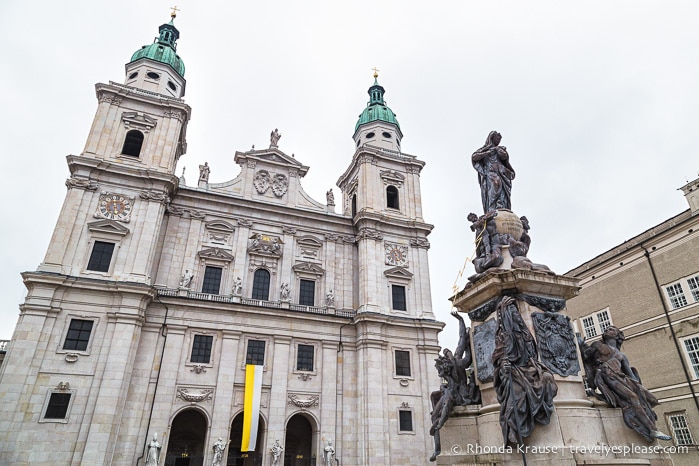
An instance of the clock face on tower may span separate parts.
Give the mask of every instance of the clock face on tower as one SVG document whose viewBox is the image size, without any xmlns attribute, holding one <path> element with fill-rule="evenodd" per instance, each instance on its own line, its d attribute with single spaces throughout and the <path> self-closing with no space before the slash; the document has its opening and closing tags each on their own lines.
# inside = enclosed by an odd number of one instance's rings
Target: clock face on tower
<svg viewBox="0 0 699 466">
<path fill-rule="evenodd" d="M 102 192 L 100 196 L 97 210 L 94 215 L 95 217 L 124 222 L 130 222 L 130 216 L 135 198 L 116 193 Z"/>
<path fill-rule="evenodd" d="M 407 258 L 408 246 L 394 243 L 385 243 L 385 257 L 387 265 L 400 266 L 407 266 Z"/>
</svg>

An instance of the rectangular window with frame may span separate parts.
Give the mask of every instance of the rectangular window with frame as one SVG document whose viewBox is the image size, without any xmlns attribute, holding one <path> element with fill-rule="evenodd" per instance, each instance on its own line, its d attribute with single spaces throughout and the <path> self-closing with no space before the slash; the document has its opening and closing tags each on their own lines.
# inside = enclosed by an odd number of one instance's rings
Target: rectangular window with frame
<svg viewBox="0 0 699 466">
<path fill-rule="evenodd" d="M 412 432 L 413 428 L 412 411 L 406 410 L 399 410 L 399 430 L 402 432 Z"/>
<path fill-rule="evenodd" d="M 93 248 L 87 266 L 87 270 L 101 272 L 109 272 L 110 265 L 115 247 L 115 243 L 100 241 L 94 241 Z"/>
<path fill-rule="evenodd" d="M 405 311 L 407 310 L 406 299 L 406 293 L 405 286 L 399 285 L 392 285 L 392 309 L 396 310 Z"/>
<path fill-rule="evenodd" d="M 582 328 L 585 338 L 592 338 L 602 334 L 606 329 L 612 325 L 611 318 L 607 308 L 580 319 L 582 323 Z"/>
<path fill-rule="evenodd" d="M 301 279 L 299 286 L 299 304 L 307 306 L 315 306 L 315 281 Z"/>
<path fill-rule="evenodd" d="M 191 355 L 190 362 L 208 364 L 210 363 L 213 340 L 213 336 L 209 335 L 194 335 Z"/>
<path fill-rule="evenodd" d="M 694 445 L 694 441 L 687 422 L 686 413 L 671 413 L 667 414 L 668 423 L 672 431 L 672 435 L 676 445 Z"/>
<path fill-rule="evenodd" d="M 683 291 L 682 287 L 680 283 L 676 283 L 665 287 L 666 292 L 670 302 L 672 309 L 676 309 L 680 307 L 686 306 L 688 303 Z"/>
<path fill-rule="evenodd" d="M 206 266 L 203 280 L 202 285 L 202 293 L 213 294 L 217 295 L 220 291 L 220 287 L 222 274 L 223 269 L 220 267 Z"/>
<path fill-rule="evenodd" d="M 403 376 L 410 377 L 411 375 L 410 356 L 410 352 L 402 350 L 395 350 L 395 368 L 397 376 Z"/>
<path fill-rule="evenodd" d="M 264 365 L 265 347 L 265 341 L 259 340 L 248 340 L 246 358 L 246 364 L 253 365 Z"/>
<path fill-rule="evenodd" d="M 63 345 L 63 350 L 76 351 L 86 351 L 89 343 L 94 321 L 90 320 L 75 319 L 71 319 L 67 333 Z"/>
<path fill-rule="evenodd" d="M 66 418 L 71 399 L 72 393 L 52 392 L 51 394 L 42 419 L 55 420 L 62 420 Z"/>
<path fill-rule="evenodd" d="M 299 344 L 297 350 L 297 359 L 296 370 L 301 371 L 309 371 L 309 372 L 314 370 L 314 346 L 310 345 Z"/>
<path fill-rule="evenodd" d="M 694 374 L 694 378 L 699 379 L 699 336 L 695 336 L 683 340 L 684 348 L 685 350 Z"/>
<path fill-rule="evenodd" d="M 695 302 L 699 302 L 699 275 L 696 276 L 688 279 L 687 281 L 689 286 L 690 292 Z"/>
</svg>

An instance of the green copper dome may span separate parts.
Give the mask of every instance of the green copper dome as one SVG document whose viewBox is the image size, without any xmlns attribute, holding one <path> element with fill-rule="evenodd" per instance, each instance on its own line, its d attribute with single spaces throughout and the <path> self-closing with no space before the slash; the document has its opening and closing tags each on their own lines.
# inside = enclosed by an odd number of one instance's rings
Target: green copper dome
<svg viewBox="0 0 699 466">
<path fill-rule="evenodd" d="M 384 101 L 383 96 L 385 92 L 384 88 L 378 84 L 377 75 L 375 75 L 375 80 L 374 85 L 369 88 L 368 92 L 370 96 L 370 100 L 367 105 L 367 106 L 359 116 L 359 119 L 355 127 L 355 132 L 361 125 L 375 121 L 381 121 L 393 124 L 400 128 L 400 126 L 393 111 L 388 107 Z"/>
<path fill-rule="evenodd" d="M 146 58 L 169 65 L 181 76 L 184 77 L 185 69 L 184 63 L 176 53 L 176 42 L 179 37 L 179 32 L 175 27 L 172 20 L 168 24 L 164 24 L 159 27 L 159 37 L 150 45 L 144 46 L 133 54 L 131 58 L 130 63 L 142 58 Z"/>
</svg>

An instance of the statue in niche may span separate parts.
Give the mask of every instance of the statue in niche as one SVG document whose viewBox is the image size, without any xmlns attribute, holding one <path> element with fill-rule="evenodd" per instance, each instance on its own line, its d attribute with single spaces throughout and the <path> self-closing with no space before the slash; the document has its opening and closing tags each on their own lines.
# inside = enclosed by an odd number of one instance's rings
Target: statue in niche
<svg viewBox="0 0 699 466">
<path fill-rule="evenodd" d="M 465 326 L 464 318 L 454 309 L 451 314 L 459 321 L 459 341 L 453 354 L 449 349 L 443 349 L 443 355 L 438 357 L 435 364 L 438 374 L 443 381 L 439 390 L 431 393 L 432 412 L 431 416 L 432 424 L 430 432 L 434 439 L 435 450 L 429 460 L 434 462 L 441 451 L 440 430 L 450 415 L 454 406 L 463 406 L 481 403 L 480 391 L 475 382 L 472 367 L 473 358 L 470 349 L 470 329 Z"/>
<path fill-rule="evenodd" d="M 148 446 L 148 450 L 146 458 L 146 463 L 145 461 L 146 466 L 158 466 L 159 461 L 159 457 L 161 446 L 157 439 L 157 433 L 154 433 L 151 441 Z"/>
<path fill-rule="evenodd" d="M 580 347 L 588 385 L 588 395 L 593 396 L 613 407 L 621 408 L 625 424 L 638 433 L 647 441 L 651 441 L 656 438 L 662 440 L 671 440 L 671 437 L 658 430 L 656 426 L 657 416 L 652 408 L 658 405 L 658 399 L 644 387 L 635 368 L 631 367 L 625 354 L 620 351 L 624 338 L 623 332 L 615 326 L 611 326 L 604 330 L 601 341 L 596 341 L 589 345 L 578 334 L 578 343 Z"/>
<path fill-rule="evenodd" d="M 204 162 L 206 163 L 203 165 L 199 165 L 200 174 L 199 178 L 199 182 L 200 181 L 208 182 L 210 173 L 210 167 L 208 166 L 208 162 Z"/>
<path fill-rule="evenodd" d="M 181 277 L 181 279 L 179 285 L 182 288 L 190 289 L 191 283 L 193 279 L 193 274 L 187 269 Z"/>
<path fill-rule="evenodd" d="M 234 280 L 233 285 L 233 292 L 232 294 L 236 296 L 241 296 L 242 294 L 242 281 L 241 277 L 238 277 Z"/>
<path fill-rule="evenodd" d="M 536 343 L 519 312 L 515 299 L 506 295 L 497 306 L 498 328 L 495 339 L 495 349 L 493 355 L 493 363 L 495 370 L 494 385 L 500 406 L 500 423 L 505 444 L 510 443 L 521 445 L 524 439 L 531 434 L 536 423 L 548 425 L 554 408 L 552 399 L 557 395 L 558 388 L 551 372 L 538 361 Z"/>
<path fill-rule="evenodd" d="M 326 298 L 326 305 L 330 307 L 334 306 L 335 304 L 335 298 L 333 290 L 332 289 L 327 293 Z"/>
<path fill-rule="evenodd" d="M 282 301 L 289 301 L 290 299 L 290 289 L 288 284 L 286 283 L 281 283 L 280 297 Z"/>
<path fill-rule="evenodd" d="M 279 460 L 284 449 L 284 447 L 280 444 L 279 439 L 275 439 L 275 441 L 270 450 L 272 454 L 272 466 L 278 466 L 279 464 Z"/>
<path fill-rule="evenodd" d="M 271 133 L 270 136 L 270 148 L 277 148 L 278 146 L 278 142 L 281 137 L 281 135 L 276 127 Z"/>
<path fill-rule="evenodd" d="M 323 455 L 325 466 L 336 466 L 335 455 L 335 450 L 332 440 L 328 440 L 323 452 Z"/>
<path fill-rule="evenodd" d="M 478 174 L 478 179 L 481 190 L 482 205 L 485 213 L 498 209 L 511 209 L 511 197 L 512 181 L 515 177 L 515 172 L 509 161 L 509 155 L 505 147 L 499 146 L 502 136 L 496 131 L 491 131 L 488 136 L 485 145 L 472 154 L 472 164 Z"/>
<path fill-rule="evenodd" d="M 217 441 L 213 446 L 214 454 L 213 459 L 212 466 L 222 466 L 223 456 L 225 449 L 229 442 L 224 442 L 222 438 L 219 437 Z"/>
</svg>

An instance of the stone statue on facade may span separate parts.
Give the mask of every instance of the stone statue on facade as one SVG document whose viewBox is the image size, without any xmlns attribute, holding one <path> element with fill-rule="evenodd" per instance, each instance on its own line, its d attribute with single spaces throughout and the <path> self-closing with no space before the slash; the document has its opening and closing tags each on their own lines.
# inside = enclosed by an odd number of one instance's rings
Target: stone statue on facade
<svg viewBox="0 0 699 466">
<path fill-rule="evenodd" d="M 558 387 L 550 370 L 541 364 L 538 358 L 537 344 L 521 316 L 515 299 L 506 295 L 497 306 L 498 329 L 495 338 L 495 348 L 492 359 L 495 370 L 494 385 L 500 407 L 500 423 L 505 444 L 510 443 L 521 445 L 524 439 L 531 434 L 536 424 L 548 425 L 554 409 L 553 400 L 557 393 Z"/>
<path fill-rule="evenodd" d="M 208 182 L 210 173 L 210 167 L 208 166 L 208 162 L 204 162 L 206 163 L 203 165 L 199 165 L 199 169 L 200 173 L 199 180 L 200 181 Z"/>
<path fill-rule="evenodd" d="M 145 466 L 158 466 L 159 462 L 159 457 L 161 446 L 157 439 L 157 433 L 153 433 L 153 437 L 148 446 L 148 451 L 146 457 Z"/>
<path fill-rule="evenodd" d="M 290 299 L 290 291 L 289 284 L 286 283 L 282 283 L 281 286 L 280 295 L 280 299 L 283 301 L 289 301 Z"/>
<path fill-rule="evenodd" d="M 326 298 L 326 305 L 330 307 L 334 306 L 335 304 L 335 299 L 333 290 L 332 289 L 327 293 Z"/>
<path fill-rule="evenodd" d="M 278 142 L 281 137 L 281 135 L 276 127 L 271 133 L 270 136 L 270 148 L 277 148 L 278 146 Z"/>
<path fill-rule="evenodd" d="M 279 461 L 284 448 L 280 443 L 279 439 L 275 439 L 274 443 L 270 449 L 272 456 L 272 466 L 279 466 Z"/>
<path fill-rule="evenodd" d="M 440 377 L 443 381 L 438 391 L 432 392 L 431 397 L 432 408 L 430 433 L 433 437 L 435 448 L 429 461 L 435 461 L 441 450 L 440 430 L 448 418 L 454 406 L 463 406 L 481 403 L 480 391 L 475 382 L 472 365 L 473 359 L 470 348 L 470 329 L 465 326 L 464 320 L 458 312 L 454 310 L 452 314 L 459 322 L 459 341 L 454 353 L 445 348 L 442 356 L 436 359 L 435 366 Z"/>
<path fill-rule="evenodd" d="M 481 196 L 484 213 L 499 209 L 511 209 L 511 197 L 512 181 L 515 177 L 515 172 L 509 161 L 509 155 L 505 147 L 499 146 L 502 136 L 496 131 L 491 131 L 488 136 L 485 145 L 473 153 L 471 158 L 473 166 L 478 174 L 478 179 L 481 190 Z"/>
<path fill-rule="evenodd" d="M 658 399 L 642 385 L 637 371 L 631 366 L 625 354 L 621 352 L 621 346 L 625 338 L 623 332 L 615 326 L 611 326 L 604 330 L 601 341 L 596 341 L 589 345 L 578 335 L 578 339 L 586 374 L 586 380 L 589 386 L 588 394 L 606 402 L 611 406 L 621 408 L 624 421 L 628 427 L 634 430 L 649 442 L 655 438 L 670 441 L 671 437 L 659 431 L 656 426 L 657 416 L 652 408 L 658 404 Z"/>
<path fill-rule="evenodd" d="M 224 442 L 222 438 L 219 437 L 217 441 L 213 446 L 214 454 L 213 459 L 212 466 L 222 466 L 223 462 L 223 455 L 228 442 Z"/>
<path fill-rule="evenodd" d="M 336 466 L 335 455 L 335 450 L 332 440 L 328 440 L 323 452 L 324 466 Z"/>
<path fill-rule="evenodd" d="M 333 189 L 331 189 L 326 192 L 326 202 L 328 206 L 334 206 L 335 204 L 334 194 L 332 190 Z"/>
<path fill-rule="evenodd" d="M 233 292 L 232 294 L 236 296 L 241 296 L 242 294 L 242 281 L 241 277 L 238 277 L 234 280 L 232 290 L 233 288 Z"/>
<path fill-rule="evenodd" d="M 181 277 L 181 279 L 179 285 L 182 288 L 189 288 L 193 279 L 193 274 L 187 269 Z"/>
</svg>

